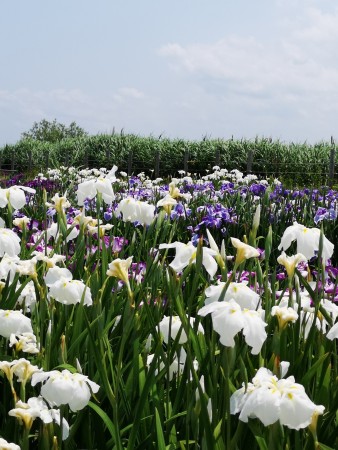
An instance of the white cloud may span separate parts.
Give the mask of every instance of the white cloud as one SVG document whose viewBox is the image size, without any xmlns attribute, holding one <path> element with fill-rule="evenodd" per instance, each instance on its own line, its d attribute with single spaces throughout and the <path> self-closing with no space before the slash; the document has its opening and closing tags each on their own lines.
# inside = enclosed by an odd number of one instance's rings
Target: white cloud
<svg viewBox="0 0 338 450">
<path fill-rule="evenodd" d="M 178 44 L 172 44 L 162 47 L 159 53 L 174 61 L 177 67 L 191 75 L 206 76 L 216 80 L 224 80 L 228 82 L 228 87 L 254 93 L 299 92 L 310 91 L 314 93 L 329 91 L 338 92 L 338 68 L 336 60 L 332 60 L 331 46 L 335 45 L 338 49 L 338 32 L 336 33 L 335 44 L 330 42 L 329 48 L 323 48 L 322 42 L 314 44 L 315 34 L 310 45 L 306 37 L 312 33 L 310 27 L 297 32 L 293 35 L 282 38 L 278 42 L 263 43 L 252 37 L 247 38 L 231 36 L 212 44 L 194 44 L 183 47 Z M 324 37 L 325 33 L 317 32 L 318 36 Z M 337 17 L 337 31 L 338 29 L 338 15 Z"/>
<path fill-rule="evenodd" d="M 148 119 L 153 121 L 157 114 L 153 112 L 157 103 L 136 88 L 123 87 L 113 92 L 95 96 L 78 89 L 57 89 L 36 91 L 28 89 L 20 89 L 12 91 L 0 90 L 0 140 L 4 135 L 9 142 L 14 142 L 19 139 L 22 132 L 31 128 L 33 122 L 38 122 L 43 119 L 51 120 L 55 118 L 60 122 L 67 124 L 74 121 L 91 133 L 110 132 L 115 128 L 133 129 L 137 132 L 141 132 L 140 126 L 144 125 Z M 11 134 L 8 133 L 8 124 L 11 125 Z M 1 140 L 0 145 L 5 144 Z"/>
<path fill-rule="evenodd" d="M 247 117 L 247 108 L 253 113 L 252 121 L 256 126 L 257 133 L 265 127 L 256 119 L 260 115 L 265 122 L 267 132 L 279 130 L 282 135 L 282 129 L 270 122 L 273 115 L 276 120 L 281 116 L 280 124 L 290 127 L 285 132 L 295 128 L 294 119 L 299 120 L 299 128 L 303 127 L 303 133 L 306 137 L 304 126 L 309 128 L 309 138 L 314 137 L 314 128 L 319 122 L 324 123 L 327 118 L 326 134 L 328 129 L 335 130 L 333 113 L 338 114 L 338 8 L 329 14 L 312 5 L 302 10 L 302 15 L 282 17 L 276 27 L 277 35 L 263 38 L 251 36 L 227 36 L 213 43 L 196 43 L 188 45 L 173 43 L 163 46 L 159 53 L 168 60 L 170 66 L 175 68 L 177 76 L 191 85 L 200 86 L 206 94 L 214 98 L 214 108 L 220 110 L 221 100 L 229 107 L 233 107 L 234 118 Z M 243 125 L 243 134 L 252 127 Z M 184 98 L 185 107 L 188 108 L 189 100 Z M 190 100 L 192 105 L 195 101 L 192 95 Z"/>
<path fill-rule="evenodd" d="M 145 94 L 135 88 L 131 87 L 123 87 L 118 90 L 118 94 L 124 97 L 127 97 L 137 99 L 141 99 L 145 97 Z"/>
<path fill-rule="evenodd" d="M 338 12 L 337 8 L 333 13 L 326 13 L 315 7 L 311 7 L 307 9 L 307 19 L 304 23 L 304 27 L 294 32 L 295 37 L 312 44 L 315 43 L 321 44 L 329 42 L 336 41 L 338 37 Z"/>
<path fill-rule="evenodd" d="M 16 109 L 22 116 L 33 117 L 41 116 L 45 117 L 62 112 L 66 112 L 68 107 L 70 108 L 69 113 L 73 111 L 80 111 L 89 106 L 90 102 L 89 98 L 84 93 L 77 89 L 70 90 L 60 89 L 55 89 L 48 91 L 34 91 L 25 88 L 12 91 L 0 91 L 0 101 L 2 108 L 9 109 Z"/>
<path fill-rule="evenodd" d="M 132 87 L 123 87 L 118 89 L 116 93 L 113 94 L 113 99 L 119 103 L 122 104 L 126 104 L 124 105 L 135 103 L 132 101 L 137 101 L 145 99 L 146 96 L 145 96 L 144 92 Z"/>
</svg>

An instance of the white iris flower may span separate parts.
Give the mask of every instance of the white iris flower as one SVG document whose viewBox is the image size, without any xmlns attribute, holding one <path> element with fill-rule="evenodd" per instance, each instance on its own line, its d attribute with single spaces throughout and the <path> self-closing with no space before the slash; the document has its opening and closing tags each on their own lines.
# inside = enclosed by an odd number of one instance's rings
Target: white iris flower
<svg viewBox="0 0 338 450">
<path fill-rule="evenodd" d="M 205 306 L 199 310 L 198 315 L 203 316 L 203 317 L 211 313 L 212 321 L 214 330 L 220 335 L 220 341 L 222 345 L 229 347 L 234 347 L 235 343 L 234 336 L 242 330 L 247 344 L 252 347 L 251 354 L 258 354 L 261 350 L 263 344 L 267 338 L 267 334 L 264 328 L 268 325 L 261 319 L 261 313 L 257 311 L 245 309 L 242 310 L 240 305 L 234 300 L 232 299 L 228 302 L 213 302 Z"/>
<path fill-rule="evenodd" d="M 31 383 L 33 387 L 38 383 L 42 382 L 41 394 L 46 401 L 52 406 L 59 406 L 64 404 L 68 404 L 71 410 L 75 412 L 84 408 L 88 404 L 92 392 L 97 393 L 100 387 L 99 385 L 92 381 L 86 376 L 75 372 L 74 374 L 67 370 L 60 372 L 56 370 L 52 370 L 54 371 L 37 373 L 33 374 Z"/>
<path fill-rule="evenodd" d="M 290 246 L 292 242 L 296 240 L 297 244 L 297 253 L 303 254 L 307 260 L 312 259 L 319 250 L 320 234 L 320 230 L 317 228 L 308 228 L 303 225 L 294 222 L 292 226 L 287 227 L 282 237 L 280 245 L 278 247 L 279 250 L 287 250 Z M 331 257 L 334 249 L 334 245 L 323 235 L 323 246 L 322 257 L 325 261 Z"/>
<path fill-rule="evenodd" d="M 281 425 L 286 425 L 288 428 L 298 430 L 306 427 L 310 425 L 314 414 L 323 414 L 325 407 L 315 405 L 307 395 L 304 388 L 301 384 L 295 383 L 295 378 L 291 376 L 285 379 L 279 379 L 267 369 L 263 367 L 258 370 L 256 376 L 253 378 L 252 383 L 248 383 L 247 388 L 243 387 L 235 392 L 231 397 L 230 402 L 230 408 L 231 414 L 235 414 L 240 413 L 239 419 L 244 422 L 248 422 L 248 418 L 257 418 L 266 426 L 271 425 L 279 420 Z"/>
<path fill-rule="evenodd" d="M 159 249 L 165 249 L 176 248 L 176 255 L 173 261 L 168 265 L 177 272 L 181 272 L 186 267 L 190 264 L 196 263 L 197 249 L 192 242 L 186 244 L 179 242 L 175 242 L 170 244 L 160 244 Z M 217 269 L 217 264 L 214 258 L 217 253 L 216 251 L 206 247 L 202 247 L 202 263 L 206 270 L 209 274 L 212 279 L 216 273 Z"/>
</svg>

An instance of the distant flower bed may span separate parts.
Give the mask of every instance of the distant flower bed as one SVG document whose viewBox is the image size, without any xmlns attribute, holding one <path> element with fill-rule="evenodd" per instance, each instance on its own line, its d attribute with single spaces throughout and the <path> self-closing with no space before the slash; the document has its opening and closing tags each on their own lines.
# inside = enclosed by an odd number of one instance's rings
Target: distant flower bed
<svg viewBox="0 0 338 450">
<path fill-rule="evenodd" d="M 204 177 L 193 177 L 184 171 L 168 181 L 159 178 L 151 179 L 143 173 L 129 177 L 117 167 L 81 170 L 64 166 L 50 170 L 23 184 L 20 176 L 5 181 L 0 189 L 0 332 L 2 354 L 0 364 L 2 414 L 0 448 L 19 449 L 39 448 L 156 449 L 172 448 L 223 449 L 334 449 L 337 445 L 338 366 L 337 361 L 338 316 L 337 257 L 337 233 L 338 192 L 328 188 L 285 189 L 278 179 L 267 180 L 215 167 Z"/>
</svg>

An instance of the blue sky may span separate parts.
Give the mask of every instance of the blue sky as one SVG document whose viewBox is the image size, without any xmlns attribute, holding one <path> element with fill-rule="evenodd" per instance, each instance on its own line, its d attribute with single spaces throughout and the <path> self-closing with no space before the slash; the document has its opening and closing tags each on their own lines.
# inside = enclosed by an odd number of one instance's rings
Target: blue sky
<svg viewBox="0 0 338 450">
<path fill-rule="evenodd" d="M 22 132 L 28 130 L 35 121 L 56 119 L 66 124 L 75 121 L 92 134 L 122 130 L 141 135 L 160 135 L 198 140 L 205 136 L 213 138 L 253 138 L 263 136 L 281 140 L 313 143 L 329 139 L 331 135 L 338 139 L 338 5 L 336 0 L 211 0 L 172 0 L 168 2 L 157 0 L 70 0 L 47 1 L 43 0 L 12 0 L 0 4 L 0 145 L 17 142 Z"/>
</svg>

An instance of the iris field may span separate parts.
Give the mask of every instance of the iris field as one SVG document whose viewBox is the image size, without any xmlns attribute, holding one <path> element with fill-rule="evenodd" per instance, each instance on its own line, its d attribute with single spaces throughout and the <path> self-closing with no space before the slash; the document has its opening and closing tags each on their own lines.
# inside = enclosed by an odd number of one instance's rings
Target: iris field
<svg viewBox="0 0 338 450">
<path fill-rule="evenodd" d="M 338 256 L 337 237 L 338 192 L 327 187 L 287 189 L 276 179 L 264 179 L 215 167 L 204 176 L 193 177 L 182 170 L 178 177 L 164 180 L 140 174 L 129 176 L 116 167 L 84 170 L 60 166 L 28 180 L 20 175 L 2 181 L 0 192 L 0 449 L 97 449 L 101 450 L 200 449 L 236 450 L 247 449 L 273 450 L 336 449 L 338 445 L 338 372 L 337 349 L 338 327 Z"/>
</svg>

